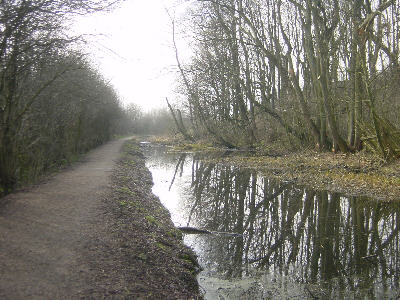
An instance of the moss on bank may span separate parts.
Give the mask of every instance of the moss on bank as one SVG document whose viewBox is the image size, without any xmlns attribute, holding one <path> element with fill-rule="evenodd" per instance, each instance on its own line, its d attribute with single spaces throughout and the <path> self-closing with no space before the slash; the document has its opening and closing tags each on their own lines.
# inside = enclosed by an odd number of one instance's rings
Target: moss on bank
<svg viewBox="0 0 400 300">
<path fill-rule="evenodd" d="M 153 184 L 151 174 L 145 166 L 145 159 L 137 143 L 132 140 L 125 143 L 123 147 L 121 158 L 118 162 L 112 176 L 112 191 L 106 201 L 108 206 L 112 208 L 114 224 L 112 226 L 116 241 L 124 259 L 122 270 L 125 274 L 126 282 L 125 290 L 119 292 L 122 298 L 133 299 L 200 299 L 199 288 L 195 277 L 199 269 L 195 254 L 182 243 L 182 235 L 174 226 L 171 220 L 169 212 L 162 205 L 157 197 L 151 191 Z"/>
</svg>

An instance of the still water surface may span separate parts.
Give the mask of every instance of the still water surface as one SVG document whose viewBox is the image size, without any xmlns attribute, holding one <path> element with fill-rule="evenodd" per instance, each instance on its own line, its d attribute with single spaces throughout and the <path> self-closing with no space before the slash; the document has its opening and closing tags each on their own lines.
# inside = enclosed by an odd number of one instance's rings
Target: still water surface
<svg viewBox="0 0 400 300">
<path fill-rule="evenodd" d="M 213 231 L 239 233 L 239 237 L 222 234 L 202 235 L 186 235 L 184 242 L 198 254 L 200 264 L 204 269 L 199 275 L 198 280 L 206 299 L 399 299 L 400 254 L 400 203 L 384 203 L 361 197 L 348 197 L 339 194 L 299 187 L 289 182 L 282 182 L 268 179 L 253 170 L 207 162 L 208 154 L 199 154 L 170 152 L 167 148 L 145 144 L 143 148 L 154 183 L 153 191 L 169 210 L 176 226 L 190 226 Z"/>
</svg>

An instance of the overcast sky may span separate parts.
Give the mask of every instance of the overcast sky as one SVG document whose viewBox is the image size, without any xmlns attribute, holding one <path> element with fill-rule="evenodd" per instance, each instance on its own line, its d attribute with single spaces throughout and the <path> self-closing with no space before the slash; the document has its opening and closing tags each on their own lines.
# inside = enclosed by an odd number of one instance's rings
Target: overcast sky
<svg viewBox="0 0 400 300">
<path fill-rule="evenodd" d="M 166 9 L 178 19 L 186 9 L 183 4 L 178 5 L 176 0 L 127 0 L 111 13 L 103 13 L 79 18 L 75 23 L 75 31 L 80 34 L 87 34 L 89 43 L 85 51 L 89 52 L 92 60 L 104 76 L 109 79 L 119 93 L 124 104 L 135 103 L 139 105 L 145 110 L 165 106 L 165 97 L 169 97 L 173 102 L 176 73 L 176 67 L 175 55 L 172 45 L 172 31 L 171 21 Z M 180 54 L 188 56 L 188 52 L 181 40 L 180 47 Z"/>
</svg>

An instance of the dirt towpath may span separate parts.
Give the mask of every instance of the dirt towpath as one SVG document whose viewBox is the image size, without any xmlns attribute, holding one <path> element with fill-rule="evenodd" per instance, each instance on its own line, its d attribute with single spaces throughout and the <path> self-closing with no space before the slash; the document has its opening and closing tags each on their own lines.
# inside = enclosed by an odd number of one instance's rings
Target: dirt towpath
<svg viewBox="0 0 400 300">
<path fill-rule="evenodd" d="M 91 286 L 91 265 L 85 261 L 87 254 L 88 240 L 101 240 L 102 234 L 101 224 L 103 211 L 102 195 L 107 191 L 109 177 L 117 159 L 124 140 L 117 140 L 102 146 L 90 152 L 82 158 L 82 162 L 77 163 L 56 175 L 46 182 L 29 189 L 9 195 L 0 201 L 6 204 L 0 206 L 0 299 L 76 299 Z"/>
</svg>

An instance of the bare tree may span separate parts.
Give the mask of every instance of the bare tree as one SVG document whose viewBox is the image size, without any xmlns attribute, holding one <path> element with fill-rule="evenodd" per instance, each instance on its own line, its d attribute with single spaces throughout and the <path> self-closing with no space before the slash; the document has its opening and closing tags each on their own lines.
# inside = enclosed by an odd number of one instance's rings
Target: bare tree
<svg viewBox="0 0 400 300">
<path fill-rule="evenodd" d="M 195 28 L 195 54 L 191 62 L 186 66 L 179 65 L 190 100 L 190 107 L 196 112 L 191 116 L 200 120 L 214 136 L 222 137 L 237 145 L 251 145 L 269 137 L 260 128 L 266 128 L 271 132 L 293 136 L 302 143 L 316 145 L 321 149 L 345 152 L 361 150 L 366 145 L 387 159 L 399 156 L 397 129 L 400 124 L 398 119 L 389 107 L 397 104 L 386 95 L 398 88 L 399 68 L 399 10 L 396 0 L 352 1 L 336 0 L 328 2 L 318 1 L 277 0 L 265 1 L 225 0 L 221 1 L 203 0 L 196 3 L 197 8 L 191 17 Z M 385 74 L 395 79 L 389 83 L 382 85 Z M 234 138 L 228 132 L 234 130 L 237 134 Z"/>
<path fill-rule="evenodd" d="M 75 152 L 91 146 L 81 147 L 81 127 L 83 120 L 86 116 L 84 112 L 92 109 L 89 104 L 82 104 L 86 101 L 94 103 L 93 99 L 88 94 L 86 98 L 73 98 L 62 90 L 55 91 L 52 87 L 64 88 L 60 83 L 68 77 L 70 91 L 74 82 L 69 74 L 78 75 L 84 73 L 88 76 L 84 80 L 96 81 L 106 89 L 111 88 L 82 59 L 83 54 L 73 53 L 69 46 L 76 42 L 79 38 L 69 36 L 65 30 L 65 21 L 77 14 L 84 14 L 110 8 L 115 3 L 111 1 L 91 1 L 71 0 L 67 1 L 33 0 L 9 0 L 0 2 L 0 186 L 4 193 L 11 191 L 21 178 L 30 176 L 25 172 L 29 162 L 34 159 L 26 153 L 40 144 L 44 145 L 43 140 L 66 133 L 53 133 L 49 136 L 40 133 L 49 123 L 43 120 L 49 117 L 56 117 L 56 114 L 45 115 L 40 109 L 54 108 L 61 95 L 65 97 L 62 101 L 70 101 L 71 106 L 75 109 L 75 104 L 80 107 L 78 114 L 82 118 L 77 121 L 70 120 L 72 124 L 77 124 L 75 139 Z M 42 169 L 51 164 L 50 160 L 43 163 L 44 155 L 40 155 L 32 169 Z M 105 97 L 111 96 L 113 109 L 119 105 L 116 94 L 105 93 Z M 98 136 L 92 146 L 104 140 L 111 133 L 103 129 L 102 137 Z M 40 118 L 43 124 L 39 124 L 34 118 Z M 106 101 L 97 105 L 107 105 L 111 102 Z M 64 141 L 70 141 L 68 136 L 64 136 Z M 68 117 L 71 112 L 66 112 L 64 117 Z M 106 127 L 108 122 L 102 122 Z M 89 85 L 84 91 L 88 92 Z M 46 102 L 50 107 L 44 106 Z"/>
</svg>

